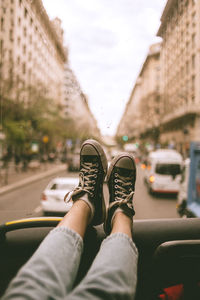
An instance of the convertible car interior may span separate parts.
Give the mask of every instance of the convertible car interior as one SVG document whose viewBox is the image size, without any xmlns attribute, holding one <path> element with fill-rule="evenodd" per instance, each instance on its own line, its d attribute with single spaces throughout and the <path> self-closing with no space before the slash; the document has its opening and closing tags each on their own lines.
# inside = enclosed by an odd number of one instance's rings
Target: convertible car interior
<svg viewBox="0 0 200 300">
<path fill-rule="evenodd" d="M 200 299 L 200 284 L 200 219 L 195 218 L 189 219 L 167 219 L 145 220 L 135 220 L 133 225 L 134 227 L 134 234 L 133 238 L 139 250 L 138 281 L 136 299 L 141 300 L 164 299 L 188 299 L 193 300 Z M 22 219 L 11 221 L 4 224 L 0 225 L 0 290 L 2 296 L 8 284 L 22 265 L 27 261 L 50 230 L 62 219 L 58 217 L 43 217 L 39 218 Z M 76 285 L 87 271 L 95 256 L 105 235 L 102 225 L 89 228 L 85 238 L 85 247 L 76 281 Z M 184 291 L 185 298 L 167 298 L 167 295 L 174 291 L 176 295 L 180 294 Z"/>
</svg>

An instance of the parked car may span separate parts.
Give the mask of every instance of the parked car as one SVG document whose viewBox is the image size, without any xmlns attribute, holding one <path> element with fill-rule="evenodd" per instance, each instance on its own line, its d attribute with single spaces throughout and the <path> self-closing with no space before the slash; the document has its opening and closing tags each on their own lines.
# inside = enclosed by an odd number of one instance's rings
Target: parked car
<svg viewBox="0 0 200 300">
<path fill-rule="evenodd" d="M 181 176 L 181 170 L 183 162 L 181 154 L 174 150 L 170 149 L 160 149 L 150 153 L 147 159 L 145 167 L 145 171 L 144 180 L 147 185 L 148 189 L 150 193 L 165 193 L 176 194 L 179 192 Z"/>
<path fill-rule="evenodd" d="M 51 180 L 43 192 L 41 198 L 41 204 L 44 214 L 52 212 L 62 212 L 64 213 L 68 211 L 71 207 L 72 203 L 65 203 L 63 200 L 66 193 L 70 191 L 78 184 L 78 180 L 77 178 L 69 177 L 59 177 Z"/>
<path fill-rule="evenodd" d="M 68 166 L 68 171 L 79 171 L 80 163 L 80 151 L 76 151 L 78 152 L 70 153 L 68 156 L 67 162 Z"/>
</svg>

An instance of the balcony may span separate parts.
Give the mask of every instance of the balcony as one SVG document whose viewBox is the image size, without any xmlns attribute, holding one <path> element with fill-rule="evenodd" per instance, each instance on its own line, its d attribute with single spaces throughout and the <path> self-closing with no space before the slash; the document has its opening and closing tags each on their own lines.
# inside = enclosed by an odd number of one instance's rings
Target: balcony
<svg viewBox="0 0 200 300">
<path fill-rule="evenodd" d="M 188 115 L 195 115 L 200 113 L 200 109 L 199 105 L 192 103 L 190 103 L 190 104 L 182 106 L 176 109 L 174 112 L 170 113 L 163 117 L 162 125 L 163 124 L 168 123 L 177 119 L 180 119 L 187 116 Z"/>
</svg>

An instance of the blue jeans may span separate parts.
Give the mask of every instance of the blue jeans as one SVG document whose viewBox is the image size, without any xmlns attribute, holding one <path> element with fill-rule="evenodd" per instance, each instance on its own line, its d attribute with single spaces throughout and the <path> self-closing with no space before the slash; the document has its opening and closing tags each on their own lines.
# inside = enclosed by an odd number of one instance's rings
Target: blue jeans
<svg viewBox="0 0 200 300">
<path fill-rule="evenodd" d="M 77 273 L 83 249 L 83 241 L 79 234 L 74 231 L 63 226 L 59 226 L 51 231 L 44 240 L 31 258 L 19 271 L 17 275 L 10 284 L 2 300 L 11 300 L 34 299 L 38 300 L 49 299 L 63 300 L 64 299 L 72 300 L 77 299 L 134 299 L 136 290 L 137 274 L 137 266 L 138 254 L 136 246 L 128 236 L 122 233 L 116 233 L 109 236 L 103 241 L 99 251 L 90 268 L 87 274 L 77 286 L 73 288 L 74 283 Z"/>
</svg>

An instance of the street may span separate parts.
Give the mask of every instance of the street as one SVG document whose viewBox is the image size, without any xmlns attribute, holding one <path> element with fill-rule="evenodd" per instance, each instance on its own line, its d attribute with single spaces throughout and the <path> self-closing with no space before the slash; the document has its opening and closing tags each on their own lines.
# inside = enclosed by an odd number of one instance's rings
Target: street
<svg viewBox="0 0 200 300">
<path fill-rule="evenodd" d="M 40 200 L 41 194 L 51 178 L 55 177 L 56 175 L 51 176 L 43 179 L 6 194 L 2 195 L 0 201 L 0 223 L 10 220 L 27 217 L 36 216 L 42 216 L 43 214 L 40 205 Z M 134 218 L 137 219 L 170 218 L 174 218 L 178 217 L 176 210 L 176 199 L 174 198 L 155 196 L 157 197 L 148 194 L 147 189 L 143 182 L 143 172 L 138 165 L 137 170 L 136 190 L 134 199 L 136 214 Z M 78 173 L 68 173 L 64 171 L 58 174 L 57 176 L 78 176 Z M 106 184 L 104 187 L 105 198 L 108 199 L 108 190 Z"/>
<path fill-rule="evenodd" d="M 144 183 L 143 180 L 143 172 L 144 172 L 138 165 L 137 170 L 137 176 L 135 194 L 134 201 L 136 214 L 134 218 L 137 219 L 147 219 L 168 218 L 175 218 L 179 217 L 176 211 L 176 198 L 171 196 L 171 197 L 167 195 L 159 196 L 161 195 L 155 196 L 153 196 L 148 193 L 147 188 Z"/>
</svg>

